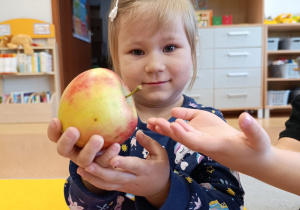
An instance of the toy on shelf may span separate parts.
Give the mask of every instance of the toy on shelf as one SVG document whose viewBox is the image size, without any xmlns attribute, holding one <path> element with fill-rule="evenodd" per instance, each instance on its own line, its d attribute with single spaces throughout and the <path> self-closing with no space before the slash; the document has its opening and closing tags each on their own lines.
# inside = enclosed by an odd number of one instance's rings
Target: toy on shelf
<svg viewBox="0 0 300 210">
<path fill-rule="evenodd" d="M 197 10 L 195 11 L 198 23 L 199 26 L 202 27 L 211 26 L 212 24 L 212 14 L 213 14 L 212 10 Z"/>
<path fill-rule="evenodd" d="M 0 38 L 0 47 L 7 47 L 7 45 L 10 41 L 12 37 L 12 35 L 4 35 L 4 36 Z"/>
<path fill-rule="evenodd" d="M 232 15 L 223 15 L 222 18 L 222 23 L 223 25 L 227 25 L 232 24 Z"/>
<path fill-rule="evenodd" d="M 24 53 L 28 55 L 32 55 L 34 52 L 32 48 L 32 43 L 33 43 L 32 39 L 29 35 L 23 34 L 20 34 L 12 36 L 11 41 L 7 43 L 7 47 L 10 49 L 17 49 L 21 46 L 23 47 L 24 51 Z"/>
<path fill-rule="evenodd" d="M 286 24 L 299 23 L 300 19 L 300 16 L 292 16 L 292 14 L 288 13 L 284 13 L 279 15 L 274 19 L 268 18 L 264 20 L 264 23 L 267 24 L 282 24 L 280 23 Z"/>
<path fill-rule="evenodd" d="M 222 25 L 222 16 L 213 16 L 213 25 Z"/>
</svg>

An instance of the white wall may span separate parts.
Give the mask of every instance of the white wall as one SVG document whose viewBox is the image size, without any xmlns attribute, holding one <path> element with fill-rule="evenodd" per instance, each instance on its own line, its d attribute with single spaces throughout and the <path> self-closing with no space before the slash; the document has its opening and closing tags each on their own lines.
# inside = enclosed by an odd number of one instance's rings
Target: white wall
<svg viewBox="0 0 300 210">
<path fill-rule="evenodd" d="M 21 18 L 25 18 L 36 19 L 44 21 L 50 23 L 52 23 L 52 13 L 51 0 L 0 0 L 0 22 L 1 22 L 12 19 Z"/>
<path fill-rule="evenodd" d="M 283 0 L 285 1 L 279 0 L 264 0 L 265 2 L 265 17 L 267 17 L 271 16 L 272 19 L 283 13 L 290 13 L 293 15 L 300 15 L 300 1 L 298 0 Z"/>
</svg>

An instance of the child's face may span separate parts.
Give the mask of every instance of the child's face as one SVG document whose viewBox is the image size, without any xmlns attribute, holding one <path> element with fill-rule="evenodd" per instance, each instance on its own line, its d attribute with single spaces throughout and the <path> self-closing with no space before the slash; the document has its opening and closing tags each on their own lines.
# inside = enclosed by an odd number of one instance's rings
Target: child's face
<svg viewBox="0 0 300 210">
<path fill-rule="evenodd" d="M 134 95 L 135 103 L 145 104 L 149 106 L 159 106 L 170 105 L 178 102 L 182 96 L 182 91 L 189 80 L 192 68 L 191 49 L 181 20 L 179 18 L 171 23 L 163 25 L 159 28 L 154 27 L 146 21 L 142 21 L 132 24 L 127 24 L 124 20 L 120 19 L 120 25 L 118 39 L 119 70 L 123 80 L 128 86 L 130 90 L 134 90 L 137 85 L 142 85 L 143 89 Z"/>
</svg>

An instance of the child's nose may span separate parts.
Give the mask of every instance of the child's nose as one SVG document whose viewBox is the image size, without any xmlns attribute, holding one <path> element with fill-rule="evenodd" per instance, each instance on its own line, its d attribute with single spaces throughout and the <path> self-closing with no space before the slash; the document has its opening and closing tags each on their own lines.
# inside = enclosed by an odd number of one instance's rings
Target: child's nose
<svg viewBox="0 0 300 210">
<path fill-rule="evenodd" d="M 165 67 L 166 69 L 162 56 L 164 55 L 150 55 L 147 64 L 145 68 L 145 71 L 148 73 L 152 73 L 161 72 L 165 70 Z"/>
</svg>

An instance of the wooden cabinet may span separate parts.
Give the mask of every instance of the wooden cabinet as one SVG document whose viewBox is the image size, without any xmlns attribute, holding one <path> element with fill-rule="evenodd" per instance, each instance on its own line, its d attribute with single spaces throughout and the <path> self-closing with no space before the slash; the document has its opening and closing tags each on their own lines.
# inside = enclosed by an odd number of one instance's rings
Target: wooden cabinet
<svg viewBox="0 0 300 210">
<path fill-rule="evenodd" d="M 56 43 L 54 37 L 43 37 L 39 38 L 33 36 L 33 42 L 39 44 L 39 46 L 32 47 L 37 56 L 42 55 L 45 51 L 49 56 L 49 60 L 48 64 L 50 65 L 47 71 L 39 69 L 39 70 L 32 69 L 31 63 L 30 58 L 34 59 L 34 56 L 28 56 L 29 59 L 23 64 L 29 68 L 25 71 L 21 71 L 19 66 L 18 71 L 7 68 L 7 72 L 0 72 L 0 96 L 6 96 L 0 104 L 0 123 L 30 123 L 49 122 L 53 117 L 57 115 L 58 103 L 60 95 L 58 76 Z M 22 48 L 14 50 L 6 48 L 0 48 L 0 54 L 16 54 L 18 58 L 25 52 Z M 32 23 L 36 23 L 36 20 L 25 20 L 26 24 L 30 24 L 33 29 Z M 12 98 L 15 94 L 22 99 L 16 101 Z M 12 31 L 15 22 L 19 21 L 14 19 L 11 23 Z M 18 59 L 18 65 L 20 65 L 20 59 Z M 26 99 L 25 101 L 25 95 L 28 94 Z M 5 24 L 10 24 L 10 22 L 6 22 Z M 23 33 L 27 33 L 26 29 Z M 40 69 L 42 64 L 40 63 Z M 41 98 L 45 97 L 44 100 Z"/>
<path fill-rule="evenodd" d="M 300 56 L 300 48 L 295 50 L 283 49 L 278 49 L 278 41 L 276 48 L 272 47 L 268 49 L 268 38 L 277 38 L 277 41 L 281 39 L 287 38 L 300 37 L 300 24 L 278 24 L 276 25 L 265 25 L 265 41 L 266 45 L 265 50 L 265 61 L 264 69 L 265 77 L 264 91 L 265 95 L 264 100 L 265 113 L 265 117 L 268 118 L 271 110 L 286 109 L 291 109 L 291 105 L 286 103 L 286 99 L 288 96 L 288 91 L 292 90 L 297 87 L 300 88 L 300 76 L 284 76 L 274 77 L 271 73 L 272 63 L 273 61 L 281 58 L 290 59 L 295 59 Z M 277 103 L 273 103 L 272 100 L 277 100 Z M 269 44 L 274 44 L 273 42 Z M 275 71 L 280 71 L 279 69 Z"/>
</svg>

